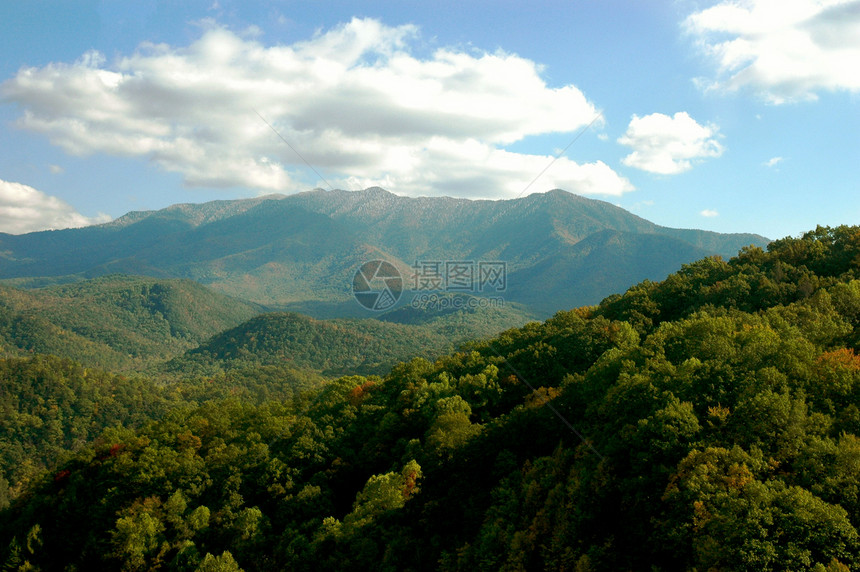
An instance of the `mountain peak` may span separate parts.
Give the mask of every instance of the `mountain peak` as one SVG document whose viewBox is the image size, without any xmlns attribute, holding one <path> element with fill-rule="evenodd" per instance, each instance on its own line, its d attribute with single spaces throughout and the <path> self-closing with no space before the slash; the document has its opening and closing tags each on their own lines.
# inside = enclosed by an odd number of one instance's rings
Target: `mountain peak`
<svg viewBox="0 0 860 572">
<path fill-rule="evenodd" d="M 377 186 L 372 186 L 374 187 L 369 187 L 360 192 L 368 195 L 375 196 L 389 196 L 394 197 L 399 196 L 387 190 Z"/>
<path fill-rule="evenodd" d="M 359 191 L 318 189 L 293 195 L 176 205 L 162 210 L 130 214 L 107 226 L 64 231 L 61 237 L 48 232 L 0 238 L 0 278 L 101 274 L 120 272 L 168 277 L 191 277 L 222 292 L 259 303 L 297 309 L 311 303 L 348 305 L 351 301 L 350 287 L 357 268 L 373 259 L 390 260 L 408 278 L 416 261 L 473 261 L 503 261 L 512 281 L 505 298 L 512 302 L 525 301 L 544 312 L 599 302 L 601 293 L 621 291 L 644 278 L 659 280 L 682 265 L 708 254 L 733 255 L 743 246 L 767 244 L 767 240 L 753 235 L 731 235 L 661 227 L 608 202 L 583 197 L 558 189 L 509 200 L 473 200 L 444 197 L 404 197 L 375 186 Z M 586 239 L 604 230 L 624 233 L 624 238 L 589 248 Z M 599 282 L 589 286 L 576 280 L 593 281 L 601 275 Z"/>
</svg>

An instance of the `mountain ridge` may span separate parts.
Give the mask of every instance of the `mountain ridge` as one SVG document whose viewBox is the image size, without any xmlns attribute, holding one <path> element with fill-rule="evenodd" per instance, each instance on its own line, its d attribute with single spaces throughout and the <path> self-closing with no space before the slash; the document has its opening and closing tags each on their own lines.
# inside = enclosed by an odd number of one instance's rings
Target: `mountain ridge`
<svg viewBox="0 0 860 572">
<path fill-rule="evenodd" d="M 363 191 L 314 190 L 287 196 L 275 195 L 240 200 L 176 205 L 161 210 L 131 213 L 113 222 L 91 227 L 15 235 L 0 234 L 0 279 L 73 275 L 91 277 L 117 272 L 168 278 L 190 278 L 225 294 L 287 310 L 291 304 L 322 303 L 340 305 L 350 300 L 353 273 L 366 261 L 385 258 L 398 268 L 407 284 L 417 261 L 501 261 L 522 282 L 509 299 L 519 303 L 531 298 L 518 295 L 529 288 L 546 292 L 534 309 L 544 315 L 575 306 L 592 304 L 643 279 L 661 279 L 682 265 L 708 255 L 731 256 L 747 245 L 765 246 L 769 239 L 753 234 L 723 234 L 706 231 L 662 227 L 608 203 L 557 190 L 501 201 L 460 199 L 445 197 L 403 197 L 374 186 Z M 625 233 L 625 248 L 603 245 L 615 263 L 630 270 L 578 294 L 561 284 L 553 292 L 539 286 L 549 280 L 539 270 L 552 267 L 554 259 L 567 260 L 580 250 L 575 245 L 605 229 Z M 631 245 L 636 242 L 661 245 L 659 257 Z M 666 247 L 668 239 L 676 241 L 674 248 Z"/>
<path fill-rule="evenodd" d="M 24 290 L 0 284 L 0 351 L 5 355 L 37 353 L 50 353 L 71 358 L 91 366 L 131 369 L 172 357 L 197 345 L 223 330 L 237 325 L 262 312 L 262 308 L 212 291 L 193 281 L 117 275 L 107 275 L 92 280 L 47 286 L 38 289 Z"/>
</svg>

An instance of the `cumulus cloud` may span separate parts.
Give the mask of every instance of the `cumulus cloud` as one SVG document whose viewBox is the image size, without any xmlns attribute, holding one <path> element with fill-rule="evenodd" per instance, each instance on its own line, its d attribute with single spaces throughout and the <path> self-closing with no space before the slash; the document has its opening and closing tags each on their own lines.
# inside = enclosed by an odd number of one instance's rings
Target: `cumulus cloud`
<svg viewBox="0 0 860 572">
<path fill-rule="evenodd" d="M 685 112 L 678 112 L 672 116 L 656 113 L 641 117 L 633 115 L 625 134 L 617 140 L 620 144 L 630 147 L 634 150 L 622 160 L 625 165 L 657 174 L 677 174 L 691 169 L 695 160 L 721 156 L 723 148 L 716 138 L 719 129 L 713 124 L 700 125 Z"/>
<path fill-rule="evenodd" d="M 410 49 L 418 37 L 418 29 L 410 25 L 390 27 L 370 18 L 355 20 L 292 45 L 265 46 L 253 37 L 212 26 L 188 47 L 142 44 L 136 53 L 108 64 L 99 53 L 84 54 L 78 61 L 24 69 L 0 86 L 1 97 L 23 108 L 20 127 L 45 134 L 55 144 L 75 155 L 103 153 L 147 158 L 166 170 L 180 173 L 188 186 L 224 187 L 241 186 L 267 191 L 289 191 L 307 187 L 312 176 L 302 161 L 257 117 L 257 111 L 312 165 L 330 181 L 361 181 L 361 186 L 376 184 L 403 194 L 453 194 L 501 198 L 520 191 L 545 165 L 548 157 L 507 152 L 505 146 L 533 135 L 572 132 L 593 121 L 597 111 L 576 86 L 549 87 L 538 64 L 513 54 L 440 49 L 426 57 L 414 56 Z M 578 193 L 619 195 L 633 186 L 602 162 L 581 164 L 565 159 L 555 162 L 542 187 L 560 186 Z"/>
<path fill-rule="evenodd" d="M 733 90 L 748 87 L 763 95 L 770 102 L 778 104 L 790 101 L 815 99 L 820 90 L 859 92 L 860 86 L 860 0 L 724 0 L 714 6 L 690 15 L 685 21 L 687 30 L 697 37 L 703 49 L 718 64 L 718 77 L 703 82 L 706 87 Z"/>
<path fill-rule="evenodd" d="M 702 216 L 707 217 L 709 218 L 714 217 L 720 216 L 719 215 L 718 211 L 711 209 L 705 209 L 700 212 L 701 217 Z"/>
<path fill-rule="evenodd" d="M 58 198 L 47 194 L 24 184 L 0 180 L 0 232 L 18 234 L 40 230 L 79 227 L 108 222 L 112 217 L 102 214 L 91 218 L 78 213 L 72 206 Z"/>
</svg>

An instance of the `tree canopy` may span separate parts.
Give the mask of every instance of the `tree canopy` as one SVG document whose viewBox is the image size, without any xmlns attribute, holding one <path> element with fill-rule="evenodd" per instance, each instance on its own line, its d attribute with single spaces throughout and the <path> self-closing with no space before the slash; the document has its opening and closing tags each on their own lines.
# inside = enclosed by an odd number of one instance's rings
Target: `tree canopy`
<svg viewBox="0 0 860 572">
<path fill-rule="evenodd" d="M 744 251 L 729 261 L 707 257 L 658 282 L 644 282 L 595 306 L 560 312 L 545 322 L 528 324 L 432 361 L 420 357 L 397 364 L 383 376 L 342 376 L 294 397 L 259 394 L 192 394 L 167 385 L 141 416 L 101 430 L 60 462 L 30 476 L 0 515 L 1 560 L 11 569 L 318 570 L 846 570 L 860 565 L 860 354 L 860 227 L 825 228 Z M 60 379 L 48 389 L 34 380 L 28 401 L 63 408 Z M 4 362 L 4 368 L 38 369 L 46 357 Z M 33 420 L 18 412 L 20 431 L 36 431 Z M 67 444 L 62 421 L 52 442 Z M 49 367 L 77 371 L 75 363 L 60 361 Z M 5 393 L 4 408 L 21 411 Z"/>
</svg>

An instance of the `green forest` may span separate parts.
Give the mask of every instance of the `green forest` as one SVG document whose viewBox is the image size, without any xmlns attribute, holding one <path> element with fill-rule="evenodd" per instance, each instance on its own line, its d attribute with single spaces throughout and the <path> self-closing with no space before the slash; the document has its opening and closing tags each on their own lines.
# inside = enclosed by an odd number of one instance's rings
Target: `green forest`
<svg viewBox="0 0 860 572">
<path fill-rule="evenodd" d="M 357 361 L 324 362 L 325 348 L 290 339 L 314 325 L 289 315 L 255 318 L 231 336 L 247 335 L 244 355 L 217 335 L 164 370 L 109 372 L 55 350 L 61 357 L 15 351 L 0 362 L 0 564 L 7 570 L 393 570 L 559 570 L 580 571 L 651 570 L 852 570 L 860 565 L 860 227 L 840 226 L 744 249 L 728 262 L 713 256 L 685 266 L 662 281 L 641 283 L 594 306 L 567 310 L 438 356 L 418 356 L 374 372 L 332 376 Z M 333 350 L 368 345 L 371 333 L 343 323 L 312 331 L 329 331 Z M 257 328 L 266 320 L 280 320 L 277 336 Z M 9 345 L 15 320 L 0 324 Z M 396 355 L 392 350 L 364 366 L 382 364 Z M 412 330 L 387 329 L 384 335 L 414 335 Z M 194 332 L 174 332 L 172 337 L 192 339 Z M 133 355 L 129 363 L 152 364 Z"/>
<path fill-rule="evenodd" d="M 261 307 L 216 293 L 190 280 L 167 280 L 136 276 L 108 275 L 89 280 L 83 280 L 28 290 L 12 287 L 14 280 L 0 286 L 0 355 L 19 355 L 35 353 L 48 353 L 72 358 L 82 363 L 112 370 L 131 371 L 140 370 L 198 345 L 224 329 L 234 327 L 260 313 Z"/>
</svg>

